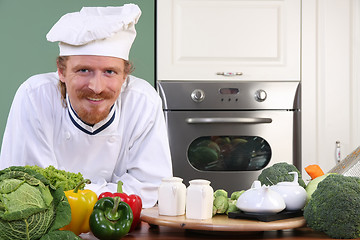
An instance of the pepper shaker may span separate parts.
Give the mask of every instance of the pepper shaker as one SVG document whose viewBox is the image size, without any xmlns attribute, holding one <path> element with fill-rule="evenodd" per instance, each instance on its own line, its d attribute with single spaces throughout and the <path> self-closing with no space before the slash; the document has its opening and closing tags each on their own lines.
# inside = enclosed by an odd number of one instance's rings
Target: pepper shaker
<svg viewBox="0 0 360 240">
<path fill-rule="evenodd" d="M 162 179 L 162 183 L 160 185 L 158 190 L 159 194 L 158 203 L 159 215 L 174 216 L 180 215 L 184 215 L 185 213 L 186 190 L 186 186 L 182 183 L 183 179 L 176 177 L 172 177 L 170 178 L 166 178 Z"/>
<path fill-rule="evenodd" d="M 210 185 L 210 181 L 202 179 L 198 179 L 189 181 L 190 185 L 187 189 L 186 204 L 186 218 L 193 219 L 208 219 L 212 218 L 213 204 L 214 197 L 213 196 L 214 192 L 212 187 Z"/>
</svg>

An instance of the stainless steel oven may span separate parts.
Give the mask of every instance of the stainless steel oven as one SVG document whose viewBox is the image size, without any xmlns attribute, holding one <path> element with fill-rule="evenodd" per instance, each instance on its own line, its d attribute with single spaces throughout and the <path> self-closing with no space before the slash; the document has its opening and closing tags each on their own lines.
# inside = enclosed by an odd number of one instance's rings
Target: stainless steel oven
<svg viewBox="0 0 360 240">
<path fill-rule="evenodd" d="M 186 185 L 189 180 L 200 178 L 210 180 L 211 186 L 215 189 L 223 188 L 230 192 L 243 189 L 248 189 L 263 169 L 281 161 L 291 163 L 301 169 L 300 142 L 300 82 L 236 82 L 232 81 L 226 82 L 204 81 L 171 81 L 158 81 L 158 90 L 163 102 L 163 108 L 168 128 L 174 175 L 183 178 Z"/>
</svg>

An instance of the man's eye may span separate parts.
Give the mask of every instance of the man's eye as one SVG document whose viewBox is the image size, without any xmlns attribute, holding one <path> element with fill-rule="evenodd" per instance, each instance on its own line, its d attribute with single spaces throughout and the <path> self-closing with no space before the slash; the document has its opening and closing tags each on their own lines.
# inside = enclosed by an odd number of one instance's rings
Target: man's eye
<svg viewBox="0 0 360 240">
<path fill-rule="evenodd" d="M 115 71 L 111 70 L 106 70 L 106 74 L 111 74 L 109 75 L 115 74 Z"/>
<path fill-rule="evenodd" d="M 87 69 L 80 69 L 79 72 L 86 73 L 90 71 Z"/>
</svg>

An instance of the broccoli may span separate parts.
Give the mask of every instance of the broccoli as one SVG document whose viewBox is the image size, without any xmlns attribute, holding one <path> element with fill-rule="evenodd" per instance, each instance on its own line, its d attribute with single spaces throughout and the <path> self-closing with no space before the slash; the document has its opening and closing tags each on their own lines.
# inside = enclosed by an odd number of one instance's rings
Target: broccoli
<svg viewBox="0 0 360 240">
<path fill-rule="evenodd" d="M 275 185 L 279 182 L 283 182 L 285 181 L 290 182 L 294 180 L 294 176 L 288 173 L 296 171 L 298 174 L 298 181 L 299 185 L 305 188 L 306 186 L 305 182 L 303 181 L 302 176 L 300 172 L 294 165 L 286 163 L 287 162 L 280 162 L 282 163 L 277 163 L 269 167 L 264 169 L 258 177 L 258 179 L 261 183 L 263 185 L 272 186 L 270 185 Z"/>
<path fill-rule="evenodd" d="M 333 238 L 360 238 L 360 178 L 340 175 L 341 174 L 331 174 L 319 183 L 316 190 L 313 193 L 310 200 L 304 210 L 304 217 L 308 226 L 316 231 L 321 231 Z"/>
<path fill-rule="evenodd" d="M 332 174 L 337 174 L 335 173 L 329 173 L 325 174 L 321 176 L 317 177 L 309 182 L 306 187 L 305 189 L 307 194 L 307 201 L 309 201 L 313 193 L 317 188 L 318 184 L 323 180 L 329 175 Z"/>
</svg>

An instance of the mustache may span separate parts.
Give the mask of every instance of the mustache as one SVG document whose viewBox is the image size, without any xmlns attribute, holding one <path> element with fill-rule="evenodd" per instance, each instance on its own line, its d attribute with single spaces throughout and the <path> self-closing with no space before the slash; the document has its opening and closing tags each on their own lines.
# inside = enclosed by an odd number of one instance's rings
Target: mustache
<svg viewBox="0 0 360 240">
<path fill-rule="evenodd" d="M 86 88 L 88 89 L 82 89 L 77 91 L 77 96 L 80 98 L 96 98 L 109 99 L 113 97 L 114 96 L 114 92 L 104 91 L 99 94 L 96 94 L 93 90 Z"/>
</svg>

